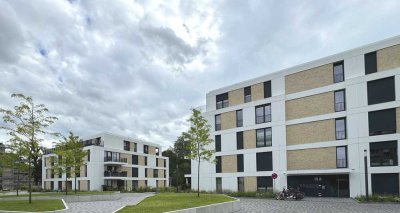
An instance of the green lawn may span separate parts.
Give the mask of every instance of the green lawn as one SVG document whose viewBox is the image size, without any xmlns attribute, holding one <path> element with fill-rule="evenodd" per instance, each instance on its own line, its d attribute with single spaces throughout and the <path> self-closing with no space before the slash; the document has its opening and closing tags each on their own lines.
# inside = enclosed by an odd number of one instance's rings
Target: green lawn
<svg viewBox="0 0 400 213">
<path fill-rule="evenodd" d="M 11 201 L 0 201 L 0 212 L 1 210 L 12 211 L 27 211 L 32 212 L 47 211 L 51 211 L 63 209 L 65 208 L 63 202 L 60 200 L 34 200 L 33 199 L 32 204 L 28 204 L 27 200 L 15 200 Z"/>
<path fill-rule="evenodd" d="M 153 213 L 157 213 L 195 207 L 207 205 L 235 200 L 235 199 L 219 194 L 200 194 L 200 198 L 198 198 L 196 193 L 162 193 L 151 197 L 147 198 L 137 205 L 135 206 L 128 206 L 124 208 L 118 212 L 130 212 Z"/>
<path fill-rule="evenodd" d="M 95 195 L 110 194 L 115 192 L 113 191 L 93 191 L 81 192 L 77 192 L 77 194 L 74 193 L 74 191 L 69 191 L 68 193 L 68 197 L 70 195 Z M 64 196 L 65 194 L 65 192 L 45 192 L 41 193 L 32 193 L 32 196 Z M 16 195 L 1 195 L 0 193 L 0 198 L 17 197 Z M 22 194 L 24 195 L 19 195 L 19 197 L 27 197 L 30 195 L 26 194 Z"/>
</svg>

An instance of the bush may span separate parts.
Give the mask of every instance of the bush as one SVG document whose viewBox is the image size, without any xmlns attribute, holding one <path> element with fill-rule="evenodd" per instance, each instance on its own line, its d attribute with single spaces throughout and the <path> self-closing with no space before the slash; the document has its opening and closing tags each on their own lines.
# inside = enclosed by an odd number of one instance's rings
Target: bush
<svg viewBox="0 0 400 213">
<path fill-rule="evenodd" d="M 375 195 L 369 196 L 369 201 L 366 200 L 366 196 L 363 195 L 357 196 L 354 198 L 360 202 L 393 202 L 400 203 L 400 198 L 399 196 L 391 195 Z"/>
<path fill-rule="evenodd" d="M 228 196 L 235 197 L 243 197 L 260 198 L 264 198 L 269 199 L 277 197 L 275 196 L 277 195 L 273 192 L 271 191 L 268 191 L 264 192 L 237 192 L 227 193 Z"/>
</svg>

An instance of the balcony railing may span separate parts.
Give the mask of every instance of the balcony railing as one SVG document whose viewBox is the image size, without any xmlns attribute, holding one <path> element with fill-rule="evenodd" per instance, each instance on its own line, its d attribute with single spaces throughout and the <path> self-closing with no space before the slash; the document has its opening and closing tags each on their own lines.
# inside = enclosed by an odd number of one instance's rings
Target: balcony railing
<svg viewBox="0 0 400 213">
<path fill-rule="evenodd" d="M 116 158 L 108 157 L 104 157 L 104 162 L 114 162 L 123 163 L 127 163 L 127 158 Z"/>
<path fill-rule="evenodd" d="M 104 177 L 127 177 L 127 172 L 125 171 L 121 172 L 111 171 L 104 171 Z"/>
</svg>

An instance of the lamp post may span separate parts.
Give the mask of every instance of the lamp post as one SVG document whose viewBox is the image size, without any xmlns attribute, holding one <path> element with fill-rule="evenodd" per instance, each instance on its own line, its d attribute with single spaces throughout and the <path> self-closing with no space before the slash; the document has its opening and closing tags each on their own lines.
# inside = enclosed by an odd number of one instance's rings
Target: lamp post
<svg viewBox="0 0 400 213">
<path fill-rule="evenodd" d="M 369 199 L 368 184 L 368 172 L 367 157 L 367 151 L 365 148 L 364 153 L 364 159 L 365 175 L 365 183 L 366 197 L 366 201 L 370 200 Z"/>
</svg>

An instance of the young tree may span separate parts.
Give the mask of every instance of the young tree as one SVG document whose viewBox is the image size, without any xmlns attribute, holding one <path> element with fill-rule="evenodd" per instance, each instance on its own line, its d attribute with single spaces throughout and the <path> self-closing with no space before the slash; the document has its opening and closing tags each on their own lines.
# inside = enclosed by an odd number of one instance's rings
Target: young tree
<svg viewBox="0 0 400 213">
<path fill-rule="evenodd" d="M 197 168 L 198 172 L 197 173 L 197 185 L 198 183 L 197 192 L 199 198 L 199 187 L 200 165 L 201 161 L 210 161 L 214 153 L 214 149 L 210 150 L 208 146 L 214 141 L 210 137 L 210 130 L 211 126 L 207 122 L 207 120 L 203 118 L 200 111 L 196 109 L 192 109 L 192 114 L 188 121 L 190 122 L 191 126 L 188 132 L 184 133 L 184 137 L 188 142 L 188 147 L 190 151 L 187 156 L 189 158 L 198 162 Z"/>
<path fill-rule="evenodd" d="M 32 203 L 31 193 L 32 191 L 32 165 L 38 164 L 38 161 L 41 154 L 40 145 L 43 140 L 43 135 L 59 135 L 56 133 L 52 133 L 45 130 L 58 119 L 52 116 L 48 116 L 49 111 L 44 104 L 35 104 L 32 97 L 26 96 L 22 94 L 12 94 L 11 97 L 19 99 L 21 103 L 10 110 L 0 108 L 0 112 L 3 116 L 4 125 L 0 127 L 0 129 L 5 130 L 10 137 L 10 141 L 13 147 L 18 150 L 22 157 L 27 159 L 28 171 L 29 203 Z"/>
<path fill-rule="evenodd" d="M 75 195 L 77 191 L 77 176 L 80 172 L 80 167 L 85 165 L 84 158 L 87 154 L 87 152 L 83 150 L 83 145 L 80 141 L 78 136 L 75 136 L 71 131 L 68 137 L 63 137 L 63 139 L 60 143 L 56 145 L 56 149 L 55 154 L 59 155 L 59 159 L 55 165 L 54 168 L 57 172 L 63 174 L 64 172 L 66 177 L 65 181 L 66 193 L 67 195 L 68 187 L 67 181 L 68 175 L 74 174 L 75 188 Z"/>
</svg>

